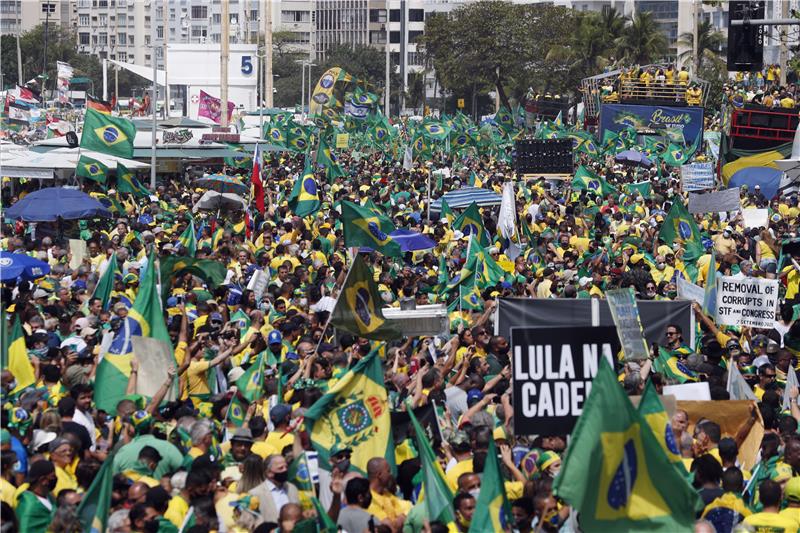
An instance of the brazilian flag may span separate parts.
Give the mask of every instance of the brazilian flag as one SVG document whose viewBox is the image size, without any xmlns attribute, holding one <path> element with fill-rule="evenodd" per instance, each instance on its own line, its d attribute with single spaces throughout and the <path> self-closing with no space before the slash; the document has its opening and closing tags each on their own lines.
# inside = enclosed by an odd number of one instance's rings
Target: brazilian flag
<svg viewBox="0 0 800 533">
<path fill-rule="evenodd" d="M 251 402 L 259 400 L 263 394 L 263 380 L 264 354 L 262 353 L 257 356 L 255 363 L 248 368 L 236 382 L 237 388 L 246 399 Z"/>
<path fill-rule="evenodd" d="M 696 514 L 703 507 L 698 495 L 681 472 L 670 461 L 646 420 L 634 407 L 618 382 L 617 377 L 606 359 L 601 357 L 597 374 L 576 426 L 559 474 L 554 481 L 553 494 L 564 500 L 578 511 L 582 531 L 690 531 Z"/>
<path fill-rule="evenodd" d="M 99 183 L 106 183 L 108 174 L 108 169 L 104 164 L 97 160 L 81 154 L 76 169 L 76 176 L 90 179 Z"/>
<path fill-rule="evenodd" d="M 129 193 L 139 197 L 146 197 L 150 195 L 150 193 L 141 183 L 137 178 L 134 173 L 118 162 L 116 167 L 117 187 L 117 191 L 121 193 Z"/>
<path fill-rule="evenodd" d="M 678 383 L 697 382 L 697 378 L 693 371 L 684 365 L 678 357 L 673 355 L 663 347 L 659 347 L 659 354 L 653 363 L 653 369 L 667 378 Z"/>
<path fill-rule="evenodd" d="M 683 146 L 670 143 L 664 152 L 662 156 L 663 161 L 668 165 L 673 166 L 680 166 L 686 163 L 690 158 L 693 152 L 683 147 Z"/>
<path fill-rule="evenodd" d="M 306 162 L 304 170 L 301 176 L 296 179 L 288 203 L 290 209 L 298 216 L 302 218 L 312 215 L 320 209 L 321 204 L 320 197 L 310 158 L 306 158 Z"/>
<path fill-rule="evenodd" d="M 377 350 L 373 350 L 342 376 L 329 391 L 306 411 L 304 419 L 313 447 L 317 450 L 322 468 L 330 469 L 330 450 L 339 443 L 352 449 L 351 464 L 362 475 L 366 474 L 367 462 L 374 457 L 386 457 L 390 465 L 394 467 L 394 447 L 388 398 L 381 362 Z M 365 267 L 370 276 L 369 269 Z"/>
<path fill-rule="evenodd" d="M 369 247 L 388 256 L 398 257 L 403 254 L 399 244 L 393 240 L 390 234 L 395 228 L 391 221 L 385 216 L 368 208 L 357 205 L 347 201 L 342 201 L 341 205 L 342 211 L 342 221 L 345 246 L 350 247 Z"/>
<path fill-rule="evenodd" d="M 90 533 L 101 533 L 106 531 L 107 524 L 111 509 L 114 476 L 113 467 L 113 453 L 102 465 L 82 499 L 77 509 L 77 517 L 81 525 L 81 530 Z"/>
<path fill-rule="evenodd" d="M 484 307 L 483 300 L 473 277 L 472 281 L 459 286 L 459 307 L 464 310 L 478 311 L 482 311 Z"/>
<path fill-rule="evenodd" d="M 429 139 L 439 141 L 447 139 L 450 132 L 450 128 L 443 125 L 439 122 L 430 120 L 422 124 L 422 134 Z"/>
<path fill-rule="evenodd" d="M 670 419 L 665 409 L 651 380 L 648 381 L 638 407 L 639 414 L 643 416 L 671 462 L 678 465 L 683 469 L 680 451 L 671 426 Z"/>
<path fill-rule="evenodd" d="M 443 197 L 441 200 L 441 205 L 440 218 L 444 220 L 449 224 L 452 224 L 456 217 L 446 200 Z"/>
<path fill-rule="evenodd" d="M 594 192 L 599 195 L 604 196 L 617 193 L 617 190 L 604 179 L 598 176 L 586 167 L 582 165 L 579 166 L 571 183 L 573 190 L 585 190 Z"/>
<path fill-rule="evenodd" d="M 301 491 L 311 492 L 314 490 L 312 482 L 305 451 L 293 460 L 288 469 L 289 482 L 291 483 Z"/>
<path fill-rule="evenodd" d="M 630 195 L 641 195 L 645 199 L 650 198 L 651 192 L 651 186 L 650 182 L 641 182 L 637 183 L 626 184 L 624 187 Z"/>
<path fill-rule="evenodd" d="M 659 239 L 666 243 L 679 242 L 685 247 L 684 257 L 684 261 L 692 263 L 696 261 L 700 256 L 704 254 L 704 250 L 701 240 L 699 227 L 692 216 L 687 210 L 682 201 L 679 198 L 671 207 L 661 227 L 659 234 Z"/>
<path fill-rule="evenodd" d="M 484 227 L 481 215 L 477 204 L 474 201 L 460 216 L 456 218 L 452 225 L 452 229 L 460 231 L 464 235 L 473 235 L 481 246 L 485 247 L 490 245 L 489 237 Z"/>
<path fill-rule="evenodd" d="M 266 126 L 267 132 L 266 138 L 268 139 L 271 144 L 282 147 L 287 147 L 285 134 L 284 136 L 283 125 L 275 123 L 277 124 L 270 124 Z"/>
<path fill-rule="evenodd" d="M 517 129 L 514 120 L 512 113 L 503 105 L 497 112 L 495 116 L 494 121 L 505 133 L 511 133 Z"/>
<path fill-rule="evenodd" d="M 506 531 L 513 520 L 509 503 L 505 489 L 505 484 L 494 439 L 489 439 L 489 442 L 481 484 L 481 488 L 476 507 L 482 511 L 474 513 L 468 533 L 480 533 Z"/>
<path fill-rule="evenodd" d="M 288 147 L 299 152 L 304 152 L 310 147 L 309 138 L 309 134 L 303 126 L 295 125 L 290 125 L 286 131 L 286 136 Z"/>
<path fill-rule="evenodd" d="M 333 182 L 338 177 L 345 177 L 347 174 L 341 167 L 338 162 L 338 159 L 332 151 L 327 139 L 327 135 L 321 135 L 316 158 L 316 164 L 325 167 L 326 176 L 329 182 Z"/>
<path fill-rule="evenodd" d="M 102 113 L 90 108 L 86 112 L 80 144 L 81 148 L 129 159 L 133 158 L 134 140 L 136 133 L 136 126 L 129 120 Z"/>
<path fill-rule="evenodd" d="M 247 407 L 237 395 L 234 395 L 228 407 L 226 418 L 236 427 L 242 427 L 245 421 L 247 409 Z"/>
<path fill-rule="evenodd" d="M 226 269 L 224 265 L 218 261 L 206 259 L 197 259 L 189 257 L 169 255 L 167 256 L 162 256 L 159 261 L 160 267 L 160 278 L 163 300 L 166 301 L 171 285 L 172 278 L 188 272 L 200 278 L 210 286 L 216 287 L 223 284 L 226 276 Z M 217 230 L 221 235 L 223 231 L 221 228 Z"/>
<path fill-rule="evenodd" d="M 344 285 L 330 318 L 331 324 L 339 328 L 365 338 L 376 340 L 389 340 L 398 338 L 400 334 L 396 327 L 387 322 L 381 311 L 381 300 L 371 270 L 361 257 L 357 255 L 351 267 Z"/>
</svg>

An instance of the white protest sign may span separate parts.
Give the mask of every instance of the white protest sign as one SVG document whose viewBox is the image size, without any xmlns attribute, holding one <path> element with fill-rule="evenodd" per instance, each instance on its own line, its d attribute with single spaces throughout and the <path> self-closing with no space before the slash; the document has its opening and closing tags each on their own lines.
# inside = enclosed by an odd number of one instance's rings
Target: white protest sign
<svg viewBox="0 0 800 533">
<path fill-rule="evenodd" d="M 754 228 L 767 228 L 769 220 L 769 210 L 765 208 L 763 209 L 746 209 L 742 210 L 742 215 L 745 228 L 749 229 Z"/>
<path fill-rule="evenodd" d="M 131 339 L 135 356 L 139 363 L 139 368 L 136 386 L 136 393 L 145 396 L 152 397 L 166 381 L 170 365 L 174 365 L 171 348 L 166 342 L 153 338 L 134 335 Z M 166 400 L 171 401 L 177 398 L 177 389 L 173 386 L 166 396 Z"/>
<path fill-rule="evenodd" d="M 736 211 L 741 210 L 739 189 L 727 189 L 722 191 L 699 194 L 689 193 L 688 198 L 688 211 L 693 214 L 702 213 L 710 213 Z"/>
<path fill-rule="evenodd" d="M 681 166 L 681 177 L 683 190 L 687 192 L 710 189 L 714 187 L 715 183 L 714 169 L 712 163 L 693 163 L 693 164 Z"/>
<path fill-rule="evenodd" d="M 663 387 L 663 395 L 670 395 L 674 396 L 676 400 L 683 401 L 683 400 L 702 401 L 712 400 L 711 399 L 709 386 L 707 382 L 701 382 L 697 383 L 690 383 L 675 385 L 667 385 Z"/>
<path fill-rule="evenodd" d="M 247 290 L 253 291 L 256 302 L 260 301 L 262 296 L 268 285 L 269 281 L 269 276 L 262 270 L 255 270 L 247 286 Z"/>
<path fill-rule="evenodd" d="M 720 276 L 717 280 L 717 308 L 716 321 L 717 325 L 743 326 L 772 329 L 774 325 L 779 296 L 778 285 L 779 281 L 756 278 L 739 278 Z"/>
<path fill-rule="evenodd" d="M 71 257 L 69 263 L 70 268 L 74 270 L 78 268 L 82 263 L 84 258 L 87 257 L 87 242 L 79 239 L 69 239 L 69 246 Z"/>
<path fill-rule="evenodd" d="M 691 300 L 696 302 L 702 306 L 704 304 L 705 294 L 704 288 L 697 285 L 689 281 L 682 277 L 678 277 L 676 285 L 678 297 L 682 299 Z"/>
<path fill-rule="evenodd" d="M 606 297 L 620 339 L 625 361 L 648 359 L 649 351 L 644 336 L 638 309 L 632 288 L 605 291 Z"/>
</svg>

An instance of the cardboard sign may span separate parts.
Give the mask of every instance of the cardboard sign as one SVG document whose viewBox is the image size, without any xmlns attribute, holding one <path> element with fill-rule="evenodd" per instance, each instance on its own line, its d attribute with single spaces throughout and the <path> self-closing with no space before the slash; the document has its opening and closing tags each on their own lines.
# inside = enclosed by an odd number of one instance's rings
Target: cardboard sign
<svg viewBox="0 0 800 533">
<path fill-rule="evenodd" d="M 693 163 L 693 164 L 681 166 L 681 177 L 683 190 L 687 192 L 697 191 L 710 189 L 714 187 L 715 183 L 714 169 L 711 163 Z"/>
<path fill-rule="evenodd" d="M 620 347 L 616 327 L 577 327 L 533 328 L 522 327 L 511 329 L 513 381 L 514 425 L 516 435 L 562 435 L 570 433 L 582 412 L 584 403 L 590 392 L 593 379 L 596 375 L 601 357 L 605 357 L 612 366 Z"/>
<path fill-rule="evenodd" d="M 632 288 L 605 291 L 606 297 L 621 342 L 625 361 L 648 359 L 649 351 L 643 335 L 643 331 L 635 296 Z"/>
<path fill-rule="evenodd" d="M 772 329 L 774 323 L 779 297 L 778 285 L 780 281 L 757 278 L 739 278 L 720 276 L 717 280 L 717 304 L 716 323 L 720 325 L 743 326 Z"/>
<path fill-rule="evenodd" d="M 746 209 L 742 210 L 742 216 L 744 225 L 746 229 L 757 228 L 767 228 L 769 224 L 769 210 L 765 208 L 763 209 Z"/>
<path fill-rule="evenodd" d="M 139 363 L 139 369 L 136 386 L 136 393 L 144 396 L 151 397 L 158 391 L 167 379 L 169 365 L 174 365 L 171 348 L 167 343 L 154 338 L 138 336 L 131 336 L 134 353 Z M 177 387 L 173 386 L 164 399 L 171 401 L 177 398 Z M 173 385 L 177 385 L 176 379 Z"/>
<path fill-rule="evenodd" d="M 694 301 L 702 306 L 704 304 L 705 296 L 704 288 L 697 285 L 689 281 L 682 277 L 678 277 L 676 285 L 678 298 Z"/>
<path fill-rule="evenodd" d="M 335 147 L 338 149 L 344 149 L 348 148 L 349 142 L 349 134 L 344 133 L 342 134 L 337 134 L 336 137 Z"/>
<path fill-rule="evenodd" d="M 69 239 L 69 248 L 71 253 L 71 257 L 69 263 L 70 268 L 74 270 L 78 268 L 82 264 L 84 259 L 88 256 L 87 246 L 87 242 L 79 239 Z"/>
<path fill-rule="evenodd" d="M 262 270 L 255 270 L 247 286 L 247 290 L 253 291 L 256 302 L 260 301 L 269 283 L 270 279 L 268 275 Z"/>
</svg>

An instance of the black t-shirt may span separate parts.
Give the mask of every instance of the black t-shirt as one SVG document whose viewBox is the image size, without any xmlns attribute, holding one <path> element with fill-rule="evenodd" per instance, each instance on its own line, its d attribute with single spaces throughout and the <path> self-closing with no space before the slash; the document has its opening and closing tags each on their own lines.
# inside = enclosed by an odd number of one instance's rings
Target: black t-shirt
<svg viewBox="0 0 800 533">
<path fill-rule="evenodd" d="M 81 442 L 81 452 L 84 452 L 90 449 L 91 445 L 91 437 L 85 427 L 73 421 L 62 421 L 63 433 L 71 433 L 77 436 Z"/>
</svg>

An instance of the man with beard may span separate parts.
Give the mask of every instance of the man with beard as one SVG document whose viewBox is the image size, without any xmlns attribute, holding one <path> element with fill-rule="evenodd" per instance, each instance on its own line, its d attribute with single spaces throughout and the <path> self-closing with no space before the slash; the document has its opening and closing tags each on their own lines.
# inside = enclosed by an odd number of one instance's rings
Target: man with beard
<svg viewBox="0 0 800 533">
<path fill-rule="evenodd" d="M 51 492 L 55 488 L 57 481 L 54 464 L 47 460 L 33 462 L 28 473 L 29 488 L 20 495 L 16 511 L 19 522 L 19 530 L 28 533 L 45 533 L 53 517 L 55 509 L 55 502 Z"/>
<path fill-rule="evenodd" d="M 509 359 L 508 355 L 510 346 L 507 340 L 502 336 L 492 336 L 489 342 L 486 360 L 489 366 L 488 375 L 496 375 L 500 373 L 504 367 L 509 364 Z"/>
</svg>

